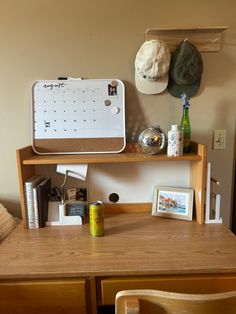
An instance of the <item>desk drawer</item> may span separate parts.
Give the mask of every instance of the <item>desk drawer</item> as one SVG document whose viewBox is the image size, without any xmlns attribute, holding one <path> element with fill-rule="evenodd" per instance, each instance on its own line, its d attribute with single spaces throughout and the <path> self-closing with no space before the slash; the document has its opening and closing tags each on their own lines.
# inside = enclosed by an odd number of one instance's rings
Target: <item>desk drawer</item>
<svg viewBox="0 0 236 314">
<path fill-rule="evenodd" d="M 138 289 L 153 289 L 176 292 L 189 293 L 213 293 L 227 291 L 236 290 L 236 274 L 234 275 L 220 275 L 214 276 L 206 275 L 192 276 L 188 275 L 184 276 L 163 276 L 141 277 L 131 277 L 115 278 L 115 277 L 103 279 L 101 281 L 101 298 L 100 302 L 104 305 L 114 304 L 115 296 L 117 292 L 121 290 Z"/>
<path fill-rule="evenodd" d="M 87 313 L 86 306 L 86 280 L 71 280 L 32 280 L 0 282 L 0 314 L 7 314 L 11 313 L 38 314 L 57 314 L 68 313 L 72 314 L 77 313 L 83 314 Z"/>
</svg>

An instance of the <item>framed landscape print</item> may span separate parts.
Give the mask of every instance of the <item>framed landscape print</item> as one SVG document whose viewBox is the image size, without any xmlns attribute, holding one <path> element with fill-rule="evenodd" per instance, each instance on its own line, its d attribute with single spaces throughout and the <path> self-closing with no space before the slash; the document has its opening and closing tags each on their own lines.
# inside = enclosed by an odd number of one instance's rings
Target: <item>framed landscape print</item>
<svg viewBox="0 0 236 314">
<path fill-rule="evenodd" d="M 156 216 L 160 216 L 170 218 L 189 220 L 192 220 L 193 210 L 193 189 L 185 188 L 178 188 L 163 186 L 154 186 L 154 193 L 152 211 L 152 215 Z"/>
</svg>

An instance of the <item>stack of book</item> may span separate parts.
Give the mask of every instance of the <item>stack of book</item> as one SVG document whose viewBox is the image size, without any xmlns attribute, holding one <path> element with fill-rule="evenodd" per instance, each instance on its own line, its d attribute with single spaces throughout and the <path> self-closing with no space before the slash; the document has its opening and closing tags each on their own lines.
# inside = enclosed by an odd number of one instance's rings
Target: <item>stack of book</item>
<svg viewBox="0 0 236 314">
<path fill-rule="evenodd" d="M 49 193 L 51 189 L 51 178 L 46 178 L 40 175 L 36 175 L 28 179 L 25 183 L 25 190 L 27 210 L 27 218 L 28 228 L 32 229 L 33 228 L 41 228 L 46 226 L 47 217 L 48 211 L 48 207 Z"/>
</svg>

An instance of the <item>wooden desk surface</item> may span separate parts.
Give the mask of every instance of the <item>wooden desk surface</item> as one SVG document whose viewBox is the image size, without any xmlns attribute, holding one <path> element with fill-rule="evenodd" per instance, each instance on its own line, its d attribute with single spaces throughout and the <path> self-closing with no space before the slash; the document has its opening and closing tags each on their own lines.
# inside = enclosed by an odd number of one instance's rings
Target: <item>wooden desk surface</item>
<svg viewBox="0 0 236 314">
<path fill-rule="evenodd" d="M 105 237 L 93 238 L 89 235 L 89 225 L 64 227 L 50 227 L 32 230 L 24 229 L 20 225 L 0 246 L 0 279 L 35 278 L 51 278 L 97 276 L 179 274 L 201 274 L 236 273 L 236 237 L 223 225 L 200 225 L 195 222 L 153 217 L 147 213 L 134 213 L 130 214 L 118 214 L 105 217 Z"/>
</svg>

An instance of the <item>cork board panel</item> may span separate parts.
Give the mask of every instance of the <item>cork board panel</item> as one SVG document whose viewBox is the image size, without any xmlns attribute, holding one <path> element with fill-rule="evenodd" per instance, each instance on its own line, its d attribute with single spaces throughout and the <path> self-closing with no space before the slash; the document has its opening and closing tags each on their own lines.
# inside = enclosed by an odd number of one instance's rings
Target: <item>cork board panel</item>
<svg viewBox="0 0 236 314">
<path fill-rule="evenodd" d="M 85 139 L 62 139 L 34 140 L 33 148 L 35 152 L 39 154 L 64 153 L 95 153 L 102 151 L 107 153 L 116 151 L 117 152 L 121 151 L 125 148 L 125 143 L 124 138 L 89 138 Z"/>
</svg>

